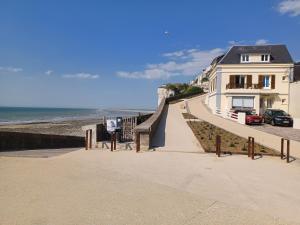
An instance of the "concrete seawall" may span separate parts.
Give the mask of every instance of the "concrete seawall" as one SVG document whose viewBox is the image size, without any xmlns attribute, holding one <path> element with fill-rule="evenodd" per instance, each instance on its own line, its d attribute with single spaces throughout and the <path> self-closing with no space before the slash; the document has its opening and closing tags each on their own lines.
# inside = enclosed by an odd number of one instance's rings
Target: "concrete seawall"
<svg viewBox="0 0 300 225">
<path fill-rule="evenodd" d="M 22 150 L 37 149 L 44 149 L 65 148 L 84 147 L 85 142 L 85 138 L 83 137 L 60 135 L 37 134 L 31 133 L 10 132 L 6 132 L 0 131 L 0 151 Z"/>
</svg>

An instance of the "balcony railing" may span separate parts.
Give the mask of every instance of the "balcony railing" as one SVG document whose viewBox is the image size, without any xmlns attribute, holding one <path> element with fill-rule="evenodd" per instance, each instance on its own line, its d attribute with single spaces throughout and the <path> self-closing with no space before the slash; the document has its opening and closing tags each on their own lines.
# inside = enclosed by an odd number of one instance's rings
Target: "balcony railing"
<svg viewBox="0 0 300 225">
<path fill-rule="evenodd" d="M 261 89 L 264 87 L 260 84 L 242 84 L 230 83 L 226 85 L 226 89 Z"/>
</svg>

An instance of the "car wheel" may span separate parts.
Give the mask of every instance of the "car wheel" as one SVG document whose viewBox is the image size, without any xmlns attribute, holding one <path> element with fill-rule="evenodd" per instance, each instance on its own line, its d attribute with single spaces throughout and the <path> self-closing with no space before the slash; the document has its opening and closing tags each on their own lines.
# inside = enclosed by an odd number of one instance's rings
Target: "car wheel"
<svg viewBox="0 0 300 225">
<path fill-rule="evenodd" d="M 273 126 L 275 126 L 275 123 L 273 119 L 271 122 L 272 127 Z"/>
</svg>

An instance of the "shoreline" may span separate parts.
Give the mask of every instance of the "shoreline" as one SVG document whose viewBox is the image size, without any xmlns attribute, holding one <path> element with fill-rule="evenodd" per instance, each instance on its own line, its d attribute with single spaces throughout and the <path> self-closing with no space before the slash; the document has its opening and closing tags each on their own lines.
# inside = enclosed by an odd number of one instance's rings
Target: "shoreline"
<svg viewBox="0 0 300 225">
<path fill-rule="evenodd" d="M 102 122 L 102 118 L 83 118 L 81 119 L 62 120 L 58 121 L 46 121 L 26 123 L 23 122 L 11 124 L 0 124 L 0 132 L 11 132 L 30 133 L 47 134 L 64 135 L 84 137 L 85 135 L 84 131 L 80 128 L 86 125 L 100 123 Z"/>
<path fill-rule="evenodd" d="M 63 135 L 85 137 L 85 131 L 82 130 L 82 126 L 94 124 L 98 124 L 102 122 L 104 116 L 100 117 L 88 117 L 66 118 L 58 120 L 38 121 L 22 121 L 3 124 L 4 123 L 0 123 L 0 132 L 12 132 L 29 133 L 42 134 Z M 137 112 L 141 115 L 151 114 L 147 111 L 140 112 L 142 111 L 137 111 L 133 114 L 123 115 L 123 117 L 131 117 L 138 116 Z M 113 113 L 111 117 L 114 117 Z M 109 115 L 105 117 L 110 117 Z"/>
</svg>

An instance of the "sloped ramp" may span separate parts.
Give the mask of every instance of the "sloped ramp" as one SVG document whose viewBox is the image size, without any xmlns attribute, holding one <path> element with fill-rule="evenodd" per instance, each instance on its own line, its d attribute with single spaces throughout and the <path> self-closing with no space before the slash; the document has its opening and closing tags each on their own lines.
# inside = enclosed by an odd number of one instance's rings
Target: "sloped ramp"
<svg viewBox="0 0 300 225">
<path fill-rule="evenodd" d="M 182 102 L 178 102 L 180 103 L 172 104 L 168 105 L 165 109 L 157 129 L 153 137 L 152 141 L 152 145 L 155 150 L 164 151 L 193 153 L 198 152 L 204 152 L 200 144 L 199 144 L 192 131 L 189 127 L 186 121 L 181 114 L 186 111 L 181 108 Z"/>
</svg>

